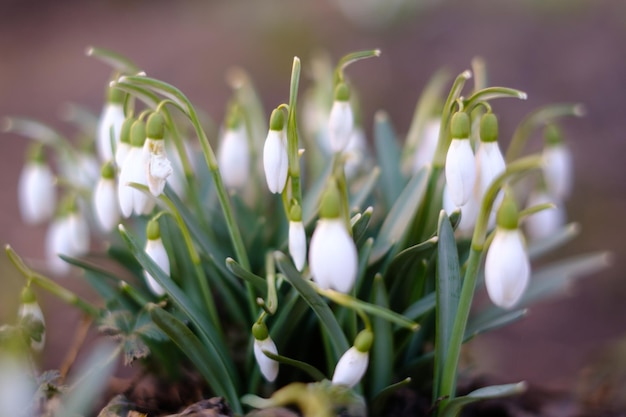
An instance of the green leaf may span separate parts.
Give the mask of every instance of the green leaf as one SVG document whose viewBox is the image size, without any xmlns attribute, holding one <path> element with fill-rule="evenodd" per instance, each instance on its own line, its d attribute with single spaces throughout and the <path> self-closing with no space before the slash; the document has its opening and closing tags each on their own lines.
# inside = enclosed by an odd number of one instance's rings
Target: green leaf
<svg viewBox="0 0 626 417">
<path fill-rule="evenodd" d="M 529 310 L 525 309 L 519 309 L 511 311 L 505 310 L 495 306 L 491 306 L 469 320 L 465 333 L 464 342 L 466 342 L 480 334 L 505 326 L 526 316 Z"/>
<path fill-rule="evenodd" d="M 374 189 L 374 187 L 378 184 L 378 180 L 380 175 L 380 168 L 376 166 L 370 169 L 370 171 L 367 177 L 363 182 L 359 184 L 359 188 L 357 192 L 351 196 L 350 200 L 350 204 L 351 210 L 360 211 L 362 207 Z"/>
<path fill-rule="evenodd" d="M 375 114 L 374 129 L 374 141 L 377 157 L 382 174 L 381 181 L 382 191 L 386 207 L 391 207 L 402 191 L 406 183 L 406 181 L 401 172 L 400 166 L 401 150 L 397 138 L 388 116 L 386 112 L 380 111 Z"/>
<path fill-rule="evenodd" d="M 313 366 L 305 362 L 300 361 L 277 354 L 271 352 L 263 349 L 263 353 L 270 358 L 282 364 L 292 366 L 301 370 L 308 374 L 313 380 L 317 381 L 321 381 L 328 378 L 319 370 Z"/>
<path fill-rule="evenodd" d="M 89 47 L 86 51 L 86 56 L 94 57 L 107 64 L 117 71 L 124 73 L 133 74 L 139 72 L 139 67 L 126 57 L 118 53 L 103 48 L 93 47 Z"/>
<path fill-rule="evenodd" d="M 417 320 L 417 319 L 435 308 L 436 304 L 436 293 L 432 292 L 412 304 L 405 311 L 402 315 L 412 320 Z"/>
<path fill-rule="evenodd" d="M 546 238 L 530 243 L 528 247 L 528 254 L 531 259 L 535 259 L 560 247 L 570 241 L 580 233 L 580 227 L 578 223 L 570 223 Z"/>
<path fill-rule="evenodd" d="M 454 417 L 458 416 L 464 406 L 481 400 L 499 398 L 523 393 L 526 389 L 526 382 L 520 382 L 515 384 L 510 384 L 491 386 L 478 389 L 465 396 L 455 398 L 449 401 L 444 409 L 442 410 L 441 417 Z"/>
<path fill-rule="evenodd" d="M 359 213 L 353 217 L 351 223 L 353 240 L 358 244 L 365 233 L 370 222 L 373 211 L 373 207 L 368 207 L 363 213 Z"/>
<path fill-rule="evenodd" d="M 371 359 L 369 372 L 371 376 L 369 389 L 371 398 L 378 394 L 387 386 L 391 383 L 393 375 L 394 349 L 392 327 L 390 321 L 380 316 L 376 316 L 372 320 L 373 331 L 375 335 L 371 353 Z M 389 300 L 382 276 L 378 274 L 374 279 L 372 297 L 372 303 L 384 309 L 389 309 Z"/>
<path fill-rule="evenodd" d="M 265 295 L 267 291 L 267 287 L 266 280 L 253 273 L 246 270 L 240 265 L 232 258 L 228 257 L 225 262 L 227 269 L 231 272 L 236 276 L 249 283 L 260 293 Z"/>
<path fill-rule="evenodd" d="M 406 270 L 411 267 L 414 263 L 419 261 L 425 257 L 423 256 L 429 256 L 431 251 L 437 246 L 438 238 L 439 237 L 435 236 L 434 237 L 405 249 L 398 253 L 392 260 L 387 268 L 385 275 L 395 275 L 400 271 Z"/>
</svg>

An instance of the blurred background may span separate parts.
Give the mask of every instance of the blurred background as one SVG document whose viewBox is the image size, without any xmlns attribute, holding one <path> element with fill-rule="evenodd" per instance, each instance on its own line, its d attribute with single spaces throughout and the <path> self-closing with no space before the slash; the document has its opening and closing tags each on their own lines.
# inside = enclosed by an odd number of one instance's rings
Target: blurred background
<svg viewBox="0 0 626 417">
<path fill-rule="evenodd" d="M 565 120 L 562 125 L 575 159 L 576 189 L 567 204 L 569 219 L 581 222 L 582 234 L 559 253 L 563 255 L 608 249 L 614 254 L 611 268 L 578 282 L 567 295 L 533 306 L 527 319 L 471 342 L 468 352 L 475 369 L 507 382 L 522 380 L 544 387 L 567 390 L 575 388 L 585 369 L 598 369 L 610 362 L 602 353 L 626 336 L 626 284 L 622 272 L 626 267 L 625 229 L 620 218 L 626 210 L 626 183 L 624 123 L 626 80 L 626 2 L 619 0 L 332 0 L 302 1 L 261 0 L 202 1 L 198 0 L 72 1 L 0 0 L 0 116 L 28 116 L 42 121 L 69 135 L 74 131 L 58 117 L 64 103 L 79 103 L 99 114 L 110 69 L 83 53 L 91 45 L 114 50 L 131 58 L 150 75 L 178 86 L 194 103 L 220 122 L 231 92 L 224 75 L 234 65 L 244 67 L 253 78 L 267 109 L 287 99 L 293 55 L 301 57 L 305 84 L 307 67 L 315 53 L 325 51 L 334 60 L 354 50 L 380 48 L 383 56 L 349 67 L 348 74 L 363 98 L 365 127 L 370 133 L 373 114 L 380 109 L 387 110 L 400 136 L 406 133 L 419 94 L 433 72 L 445 66 L 455 75 L 470 67 L 471 58 L 480 56 L 486 59 L 491 85 L 502 85 L 527 91 L 528 101 L 501 100 L 493 104 L 501 119 L 501 135 L 505 143 L 520 119 L 537 106 L 557 102 L 581 102 L 587 109 L 586 118 Z M 42 265 L 45 227 L 25 227 L 20 220 L 16 199 L 17 182 L 28 140 L 4 133 L 0 135 L 0 244 L 9 243 L 35 265 Z M 79 318 L 78 312 L 47 296 L 41 301 L 49 322 L 47 347 L 41 362 L 44 369 L 60 366 Z M 16 298 L 23 282 L 4 255 L 0 256 L 0 321 L 10 320 L 16 312 Z M 63 282 L 86 297 L 91 295 L 78 278 L 68 278 Z M 539 147 L 539 134 L 530 145 Z"/>
</svg>

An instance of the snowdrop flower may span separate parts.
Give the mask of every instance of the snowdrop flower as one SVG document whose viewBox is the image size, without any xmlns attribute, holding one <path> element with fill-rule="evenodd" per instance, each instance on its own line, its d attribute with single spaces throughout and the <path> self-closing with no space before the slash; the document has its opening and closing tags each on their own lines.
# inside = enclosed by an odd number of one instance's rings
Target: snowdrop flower
<svg viewBox="0 0 626 417">
<path fill-rule="evenodd" d="M 252 331 L 254 339 L 254 343 L 253 348 L 256 361 L 262 374 L 267 381 L 272 382 L 276 379 L 279 368 L 278 362 L 266 356 L 263 351 L 267 351 L 277 356 L 278 352 L 275 344 L 269 335 L 267 327 L 264 323 L 257 322 L 253 326 Z"/>
<path fill-rule="evenodd" d="M 350 102 L 350 91 L 348 86 L 344 83 L 339 83 L 335 89 L 334 100 L 328 120 L 330 146 L 331 150 L 336 153 L 344 150 L 348 144 L 354 127 L 354 118 Z"/>
<path fill-rule="evenodd" d="M 131 148 L 131 127 L 135 120 L 133 117 L 129 117 L 124 120 L 121 128 L 120 135 L 120 140 L 117 146 L 115 154 L 115 162 L 119 169 L 121 168 Z"/>
<path fill-rule="evenodd" d="M 166 275 L 170 276 L 170 264 L 169 259 L 161 238 L 158 221 L 153 219 L 148 222 L 147 229 L 147 239 L 145 249 L 146 254 L 161 268 Z M 160 284 L 158 284 L 151 274 L 144 270 L 144 275 L 147 284 L 150 289 L 155 295 L 160 296 L 164 295 L 165 291 Z"/>
<path fill-rule="evenodd" d="M 50 224 L 46 238 L 46 256 L 48 265 L 53 273 L 59 275 L 63 275 L 68 273 L 70 269 L 70 265 L 61 259 L 58 255 L 65 255 L 71 257 L 76 257 L 81 256 L 87 253 L 89 249 L 89 231 L 87 222 L 78 209 L 74 197 L 69 197 L 61 211 L 61 216 L 57 218 Z"/>
<path fill-rule="evenodd" d="M 298 271 L 302 271 L 305 263 L 307 250 L 306 241 L 306 235 L 303 223 L 301 217 L 301 209 L 299 205 L 294 204 L 291 209 L 289 225 L 289 241 L 288 246 L 290 255 Z"/>
<path fill-rule="evenodd" d="M 32 405 L 37 389 L 34 378 L 32 378 L 32 367 L 27 360 L 18 356 L 13 356 L 4 350 L 0 355 L 0 416 L 13 416 L 36 415 Z"/>
<path fill-rule="evenodd" d="M 413 165 L 413 172 L 415 173 L 428 164 L 430 164 L 435 154 L 438 142 L 441 123 L 440 118 L 432 118 L 427 123 L 425 127 L 420 141 L 416 150 Z"/>
<path fill-rule="evenodd" d="M 31 341 L 30 345 L 33 350 L 40 353 L 43 349 L 45 342 L 45 321 L 42 310 L 37 302 L 35 295 L 31 288 L 27 286 L 22 290 L 21 297 L 21 304 L 18 313 L 18 317 L 23 320 L 30 316 L 30 320 L 34 323 L 36 323 L 42 326 L 42 331 L 39 339 L 31 337 Z"/>
<path fill-rule="evenodd" d="M 347 178 L 353 178 L 358 173 L 362 166 L 363 161 L 367 155 L 367 148 L 365 135 L 362 128 L 355 126 L 349 140 L 344 152 L 345 162 L 344 167 L 344 171 Z"/>
<path fill-rule="evenodd" d="M 222 137 L 221 144 L 217 154 L 219 168 L 224 185 L 229 188 L 241 188 L 249 181 L 250 163 L 250 150 L 245 125 L 237 115 L 232 115 Z"/>
<path fill-rule="evenodd" d="M 473 193 L 465 204 L 459 207 L 453 202 L 448 189 L 448 185 L 446 184 L 443 191 L 443 210 L 450 216 L 454 210 L 461 210 L 461 219 L 456 229 L 462 236 L 471 236 L 474 230 L 479 210 L 479 204 L 474 193 Z"/>
<path fill-rule="evenodd" d="M 526 249 L 523 235 L 518 226 L 518 215 L 515 203 L 510 196 L 506 196 L 503 201 L 498 211 L 497 218 L 497 226 L 494 237 L 487 253 L 485 264 L 485 283 L 488 294 L 493 303 L 502 308 L 511 309 L 518 303 L 528 285 L 530 277 L 530 262 Z"/>
<path fill-rule="evenodd" d="M 337 385 L 342 385 L 351 388 L 358 384 L 367 370 L 369 358 L 369 351 L 373 342 L 373 333 L 369 330 L 363 330 L 356 337 L 354 345 L 345 352 L 339 360 L 336 366 L 332 379 L 332 384 Z"/>
<path fill-rule="evenodd" d="M 101 161 L 108 161 L 113 159 L 113 149 L 119 144 L 121 128 L 125 118 L 123 105 L 124 97 L 124 93 L 120 90 L 116 88 L 109 88 L 107 101 L 102 111 L 99 121 L 97 131 L 97 150 Z"/>
<path fill-rule="evenodd" d="M 280 109 L 275 109 L 272 113 L 270 121 L 270 129 L 266 138 L 263 151 L 263 159 L 265 175 L 268 187 L 271 192 L 277 194 L 282 193 L 287 179 L 288 167 L 287 141 L 285 128 L 283 111 Z"/>
<path fill-rule="evenodd" d="M 544 239 L 552 235 L 564 226 L 566 217 L 562 202 L 558 201 L 544 190 L 535 190 L 530 195 L 527 202 L 527 207 L 531 207 L 543 204 L 550 203 L 556 204 L 554 208 L 545 209 L 532 214 L 525 219 L 524 224 L 526 233 L 531 241 Z"/>
<path fill-rule="evenodd" d="M 36 144 L 29 151 L 28 161 L 26 162 L 20 175 L 18 186 L 18 199 L 21 216 L 24 221 L 29 224 L 39 224 L 48 220 L 52 217 L 56 202 L 56 190 L 54 182 L 54 176 L 51 170 L 46 163 L 43 148 L 40 144 Z"/>
<path fill-rule="evenodd" d="M 128 218 L 134 213 L 138 215 L 150 213 L 154 207 L 154 201 L 145 193 L 130 186 L 129 183 L 137 183 L 147 186 L 148 182 L 146 176 L 146 167 L 149 161 L 149 153 L 145 150 L 144 145 L 146 138 L 144 121 L 137 120 L 132 124 L 131 131 L 131 148 L 120 170 L 118 189 L 118 198 L 122 215 L 123 217 Z"/>
<path fill-rule="evenodd" d="M 491 113 L 487 113 L 482 117 L 480 125 L 480 143 L 476 152 L 477 182 L 477 200 L 482 201 L 488 188 L 495 179 L 506 170 L 505 162 L 497 141 L 498 135 L 498 124 L 496 116 Z M 489 222 L 491 228 L 495 219 L 494 213 L 502 201 L 503 193 L 500 191 L 494 201 Z"/>
<path fill-rule="evenodd" d="M 563 142 L 561 133 L 556 126 L 550 125 L 546 127 L 545 136 L 546 143 L 542 154 L 544 179 L 549 192 L 552 196 L 561 201 L 565 200 L 570 195 L 573 181 L 573 165 L 570 151 Z"/>
<path fill-rule="evenodd" d="M 311 239 L 309 254 L 309 263 L 313 280 L 323 289 L 334 289 L 343 293 L 349 292 L 355 283 L 358 265 L 358 260 L 356 246 L 346 227 L 344 222 L 340 215 L 340 201 L 339 192 L 333 179 L 325 192 L 320 210 L 320 218 Z"/>
<path fill-rule="evenodd" d="M 149 189 L 153 196 L 158 197 L 163 191 L 167 178 L 172 174 L 173 170 L 171 163 L 167 158 L 164 145 L 164 130 L 165 126 L 161 113 L 153 112 L 148 119 L 146 132 L 147 136 L 144 146 L 144 152 L 149 154 L 149 159 L 145 168 L 147 181 Z"/>
<path fill-rule="evenodd" d="M 115 178 L 115 169 L 110 161 L 102 167 L 101 173 L 101 177 L 96 186 L 93 196 L 93 204 L 96 219 L 101 229 L 106 232 L 110 232 L 119 223 L 120 217 L 120 208 L 117 193 L 117 186 Z"/>
<path fill-rule="evenodd" d="M 452 139 L 447 153 L 445 167 L 445 173 L 448 192 L 454 204 L 458 207 L 462 206 L 468 202 L 472 195 L 474 188 L 476 177 L 476 165 L 474 155 L 469 138 L 470 130 L 469 116 L 463 112 L 458 112 L 453 115 L 451 122 L 451 127 Z"/>
</svg>

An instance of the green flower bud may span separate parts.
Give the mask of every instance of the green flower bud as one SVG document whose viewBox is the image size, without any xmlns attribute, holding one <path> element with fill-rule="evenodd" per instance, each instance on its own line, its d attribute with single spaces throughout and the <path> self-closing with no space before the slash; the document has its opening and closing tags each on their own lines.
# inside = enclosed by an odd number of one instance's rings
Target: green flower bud
<svg viewBox="0 0 626 417">
<path fill-rule="evenodd" d="M 481 141 L 486 142 L 496 142 L 498 138 L 498 124 L 497 117 L 492 113 L 486 113 L 482 118 L 480 124 L 480 135 Z"/>
<path fill-rule="evenodd" d="M 341 209 L 340 198 L 340 194 L 335 181 L 334 178 L 331 178 L 322 197 L 320 209 L 320 217 L 332 219 L 340 217 Z"/>
<path fill-rule="evenodd" d="M 36 142 L 28 147 L 26 158 L 28 162 L 43 163 L 46 161 L 46 158 L 43 144 L 39 143 L 40 142 Z"/>
<path fill-rule="evenodd" d="M 107 179 L 114 179 L 115 177 L 115 169 L 112 162 L 107 162 L 102 166 L 101 171 L 101 177 Z"/>
<path fill-rule="evenodd" d="M 347 84 L 342 82 L 336 85 L 334 92 L 334 99 L 337 101 L 349 101 L 350 99 L 350 90 Z"/>
<path fill-rule="evenodd" d="M 163 117 L 159 112 L 154 112 L 149 116 L 147 120 L 146 133 L 147 137 L 158 140 L 159 139 L 163 139 L 165 129 L 165 125 Z"/>
<path fill-rule="evenodd" d="M 283 130 L 284 124 L 284 114 L 282 110 L 277 108 L 273 110 L 270 119 L 270 130 L 279 131 Z"/>
<path fill-rule="evenodd" d="M 302 208 L 296 203 L 294 204 L 293 204 L 290 210 L 289 219 L 291 221 L 298 222 L 302 221 Z"/>
<path fill-rule="evenodd" d="M 146 235 L 148 240 L 156 240 L 160 238 L 160 228 L 158 222 L 158 220 L 154 219 L 153 219 L 148 222 L 146 229 Z"/>
<path fill-rule="evenodd" d="M 132 123 L 130 135 L 131 141 L 132 146 L 137 147 L 142 147 L 144 143 L 146 138 L 145 123 L 139 119 Z"/>
<path fill-rule="evenodd" d="M 252 333 L 255 339 L 261 341 L 267 339 L 269 336 L 269 332 L 267 327 L 265 323 L 261 322 L 262 323 L 256 322 L 252 327 Z"/>
<path fill-rule="evenodd" d="M 120 141 L 124 143 L 126 143 L 130 145 L 131 141 L 131 128 L 135 120 L 133 117 L 129 117 L 127 118 L 126 118 L 122 125 L 121 131 L 120 134 Z"/>
<path fill-rule="evenodd" d="M 513 230 L 518 228 L 518 223 L 519 215 L 516 203 L 513 197 L 510 192 L 507 192 L 504 197 L 502 202 L 499 208 L 498 208 L 496 220 L 498 226 L 508 230 Z"/>
<path fill-rule="evenodd" d="M 470 123 L 469 116 L 464 112 L 457 112 L 452 116 L 451 123 L 451 134 L 452 138 L 457 138 L 461 139 L 464 138 L 468 138 L 470 134 Z"/>
<path fill-rule="evenodd" d="M 30 286 L 25 286 L 27 287 L 24 287 L 21 293 L 21 303 L 26 304 L 31 303 L 35 303 L 36 301 L 36 297 L 33 291 Z"/>
<path fill-rule="evenodd" d="M 364 329 L 357 335 L 355 339 L 354 346 L 357 350 L 364 353 L 369 352 L 373 343 L 374 335 L 372 331 Z"/>
<path fill-rule="evenodd" d="M 562 133 L 558 126 L 550 124 L 545 127 L 544 132 L 544 138 L 546 145 L 551 146 L 558 145 L 562 143 L 563 141 L 562 137 Z"/>
<path fill-rule="evenodd" d="M 107 93 L 107 101 L 110 103 L 117 103 L 121 104 L 124 102 L 125 96 L 125 92 L 118 88 L 113 87 L 109 87 Z"/>
</svg>

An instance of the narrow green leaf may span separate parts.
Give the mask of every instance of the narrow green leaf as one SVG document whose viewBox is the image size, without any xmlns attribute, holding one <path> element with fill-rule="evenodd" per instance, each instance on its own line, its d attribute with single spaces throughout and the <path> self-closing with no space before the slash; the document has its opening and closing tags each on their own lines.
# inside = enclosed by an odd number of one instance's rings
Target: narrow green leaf
<svg viewBox="0 0 626 417">
<path fill-rule="evenodd" d="M 130 59 L 118 53 L 103 48 L 93 47 L 88 47 L 86 51 L 86 56 L 94 57 L 109 65 L 114 69 L 122 73 L 133 74 L 138 72 L 141 70 Z"/>
<path fill-rule="evenodd" d="M 398 389 L 408 385 L 411 381 L 410 376 L 398 382 L 384 388 L 375 396 L 371 402 L 372 406 L 371 415 L 378 416 L 382 415 L 383 408 L 392 394 Z"/>
<path fill-rule="evenodd" d="M 377 316 L 372 319 L 372 324 L 375 337 L 371 353 L 371 359 L 369 371 L 371 375 L 369 389 L 371 398 L 379 394 L 384 388 L 390 384 L 393 376 L 394 347 L 393 338 L 392 327 L 390 322 L 381 316 Z M 389 309 L 389 301 L 387 292 L 381 275 L 377 275 L 374 279 L 372 297 L 372 303 L 384 309 Z"/>
<path fill-rule="evenodd" d="M 377 159 L 382 172 L 381 181 L 383 195 L 386 207 L 391 207 L 398 197 L 406 183 L 405 179 L 401 172 L 400 166 L 401 150 L 395 132 L 386 112 L 380 111 L 375 114 L 374 129 L 374 142 L 376 150 Z"/>
<path fill-rule="evenodd" d="M 435 308 L 436 304 L 436 293 L 432 292 L 415 302 L 410 306 L 407 309 L 402 315 L 412 320 L 417 320 L 417 319 Z"/>
<path fill-rule="evenodd" d="M 510 384 L 491 386 L 478 389 L 465 396 L 455 398 L 449 401 L 444 409 L 442 410 L 441 417 L 457 417 L 460 413 L 463 407 L 469 404 L 482 400 L 498 398 L 514 395 L 522 393 L 526 390 L 526 382 L 520 382 L 515 384 Z"/>
<path fill-rule="evenodd" d="M 523 100 L 527 100 L 527 95 L 525 92 L 515 89 L 503 87 L 487 87 L 472 94 L 468 99 L 464 100 L 464 109 L 466 112 L 471 113 L 476 105 L 481 102 L 485 102 L 497 98 L 515 98 Z"/>
<path fill-rule="evenodd" d="M 353 217 L 353 221 L 351 223 L 353 240 L 358 244 L 365 233 L 370 222 L 373 211 L 373 207 L 369 207 L 362 213 L 360 213 Z"/>
<path fill-rule="evenodd" d="M 292 366 L 301 370 L 308 374 L 310 377 L 316 381 L 321 381 L 327 378 L 322 372 L 313 366 L 305 362 L 300 361 L 270 352 L 266 350 L 263 350 L 263 353 L 270 358 L 282 364 Z"/>
<path fill-rule="evenodd" d="M 434 237 L 405 249 L 396 255 L 388 266 L 386 274 L 394 275 L 397 272 L 405 269 L 413 263 L 422 259 L 424 254 L 428 255 L 436 246 L 439 238 L 435 235 Z"/>
<path fill-rule="evenodd" d="M 509 311 L 500 308 L 496 306 L 491 306 L 469 320 L 465 332 L 464 343 L 480 334 L 505 326 L 526 316 L 529 310 L 525 309 L 520 309 Z"/>
<path fill-rule="evenodd" d="M 366 179 L 360 185 L 357 193 L 351 196 L 350 201 L 350 207 L 352 211 L 360 211 L 362 206 L 364 205 L 368 198 L 371 194 L 378 182 L 380 174 L 380 167 L 374 166 L 370 171 Z"/>
<path fill-rule="evenodd" d="M 265 279 L 255 274 L 246 270 L 241 266 L 232 258 L 228 257 L 225 262 L 227 269 L 231 272 L 236 276 L 249 283 L 253 285 L 256 290 L 262 294 L 266 294 L 267 290 L 267 285 Z"/>
</svg>

